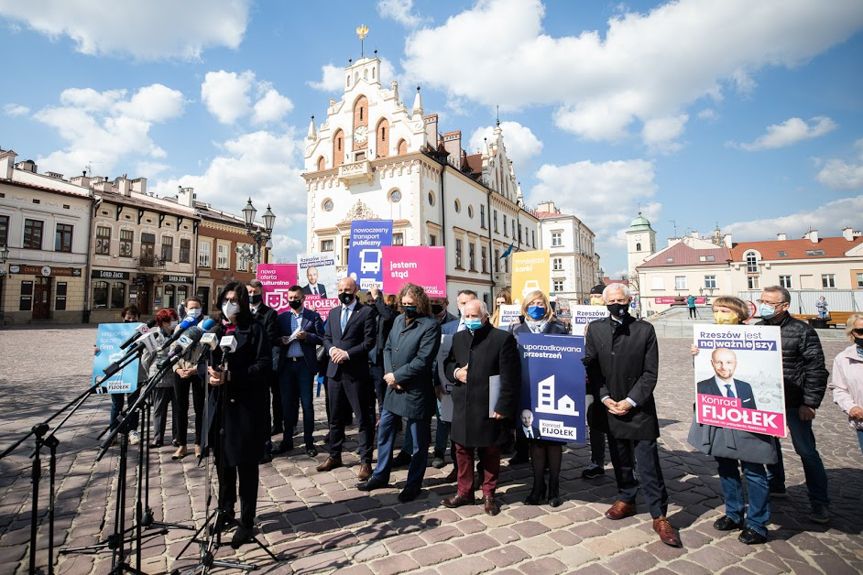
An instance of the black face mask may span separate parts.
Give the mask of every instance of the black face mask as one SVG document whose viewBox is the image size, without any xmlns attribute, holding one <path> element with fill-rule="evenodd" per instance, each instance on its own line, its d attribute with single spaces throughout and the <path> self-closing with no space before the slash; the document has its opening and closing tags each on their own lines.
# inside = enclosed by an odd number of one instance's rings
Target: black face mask
<svg viewBox="0 0 863 575">
<path fill-rule="evenodd" d="M 417 317 L 418 313 L 417 306 L 403 306 L 403 310 L 405 315 L 407 319 L 413 319 Z"/>
<path fill-rule="evenodd" d="M 628 314 L 628 304 L 613 303 L 606 306 L 611 315 L 616 318 L 620 319 L 624 317 Z"/>
<path fill-rule="evenodd" d="M 295 310 L 298 310 L 302 305 L 302 301 L 298 300 L 291 300 L 288 302 L 290 307 Z"/>
<path fill-rule="evenodd" d="M 338 294 L 338 298 L 342 304 L 346 306 L 351 304 L 354 298 L 354 296 L 352 293 L 342 292 Z"/>
<path fill-rule="evenodd" d="M 262 301 L 262 295 L 260 294 L 249 295 L 249 300 L 251 305 L 257 305 L 261 303 Z"/>
<path fill-rule="evenodd" d="M 442 305 L 438 304 L 432 304 L 431 306 L 431 310 L 434 315 L 439 315 L 443 310 L 444 309 Z"/>
<path fill-rule="evenodd" d="M 123 319 L 123 323 L 132 323 L 136 322 L 136 320 Z"/>
</svg>

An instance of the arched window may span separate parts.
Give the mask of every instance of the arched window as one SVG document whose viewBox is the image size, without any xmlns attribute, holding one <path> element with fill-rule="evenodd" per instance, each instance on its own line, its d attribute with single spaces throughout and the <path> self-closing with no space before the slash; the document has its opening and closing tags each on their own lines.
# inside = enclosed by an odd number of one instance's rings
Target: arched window
<svg viewBox="0 0 863 575">
<path fill-rule="evenodd" d="M 326 169 L 326 162 L 325 158 L 322 154 L 318 159 L 317 162 L 317 169 L 318 171 L 322 171 Z"/>
<path fill-rule="evenodd" d="M 756 252 L 751 251 L 746 253 L 745 258 L 746 263 L 747 267 L 747 273 L 758 273 L 758 258 Z"/>
<path fill-rule="evenodd" d="M 389 131 L 388 120 L 385 118 L 378 123 L 376 130 L 376 148 L 378 157 L 387 157 L 389 152 Z"/>
<path fill-rule="evenodd" d="M 344 158 L 344 132 L 340 129 L 334 134 L 333 141 L 333 166 L 334 168 L 342 165 Z"/>
<path fill-rule="evenodd" d="M 368 99 L 364 96 L 359 96 L 355 102 L 354 107 L 354 116 L 353 127 L 355 129 L 361 125 L 367 125 L 368 123 L 367 117 L 368 105 Z"/>
<path fill-rule="evenodd" d="M 637 243 L 636 244 L 636 251 L 640 251 L 639 252 L 642 250 L 641 243 L 639 242 Z"/>
<path fill-rule="evenodd" d="M 397 149 L 397 155 L 402 155 L 407 154 L 408 150 L 407 143 L 404 139 L 401 139 L 398 144 Z"/>
</svg>

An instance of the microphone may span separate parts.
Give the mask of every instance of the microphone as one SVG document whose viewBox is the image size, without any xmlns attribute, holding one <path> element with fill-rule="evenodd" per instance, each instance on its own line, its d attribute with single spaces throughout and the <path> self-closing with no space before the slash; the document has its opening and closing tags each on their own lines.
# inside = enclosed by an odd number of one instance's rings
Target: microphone
<svg viewBox="0 0 863 575">
<path fill-rule="evenodd" d="M 237 341 L 234 335 L 227 335 L 222 337 L 219 343 L 219 346 L 225 354 L 235 352 L 237 348 Z"/>
<path fill-rule="evenodd" d="M 161 345 L 158 351 L 165 351 L 184 334 L 185 331 L 203 320 L 203 317 L 192 318 L 187 316 L 177 327 L 173 335 Z"/>
<path fill-rule="evenodd" d="M 216 321 L 208 317 L 202 321 L 201 326 L 192 326 L 186 329 L 178 339 L 176 344 L 171 350 L 167 358 L 160 362 L 159 365 L 165 365 L 174 361 L 183 355 L 192 350 L 201 339 L 205 333 L 215 329 L 218 325 Z"/>
<path fill-rule="evenodd" d="M 156 320 L 154 319 L 148 322 L 137 327 L 135 332 L 120 346 L 120 350 L 125 349 L 135 341 L 139 336 L 148 332 L 152 328 L 156 325 Z"/>
<path fill-rule="evenodd" d="M 155 339 L 155 335 L 158 330 L 149 331 L 141 335 L 134 342 L 125 352 L 125 353 L 103 369 L 104 377 L 106 378 L 110 377 L 124 367 L 129 361 L 134 356 L 144 349 L 153 352 L 157 350 L 157 343 Z"/>
</svg>

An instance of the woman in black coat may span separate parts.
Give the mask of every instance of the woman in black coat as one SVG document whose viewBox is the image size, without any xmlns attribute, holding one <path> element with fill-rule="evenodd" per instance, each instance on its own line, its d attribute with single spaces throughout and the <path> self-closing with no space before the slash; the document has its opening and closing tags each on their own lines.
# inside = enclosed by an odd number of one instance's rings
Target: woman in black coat
<svg viewBox="0 0 863 575">
<path fill-rule="evenodd" d="M 217 303 L 222 313 L 222 324 L 217 333 L 221 343 L 223 336 L 234 336 L 236 343 L 236 351 L 225 353 L 220 347 L 213 350 L 209 370 L 208 419 L 206 437 L 214 452 L 219 482 L 217 531 L 233 522 L 237 490 L 237 481 L 239 477 L 240 521 L 231 542 L 232 547 L 236 548 L 252 539 L 258 487 L 258 465 L 264 454 L 268 431 L 269 416 L 267 399 L 269 391 L 267 376 L 271 369 L 271 345 L 262 327 L 251 318 L 247 288 L 240 282 L 230 282 L 220 294 Z"/>
<path fill-rule="evenodd" d="M 533 485 L 531 491 L 523 502 L 528 505 L 538 505 L 546 499 L 545 469 L 549 469 L 548 494 L 548 502 L 553 508 L 562 505 L 560 494 L 560 475 L 563 443 L 535 438 L 527 439 L 521 425 L 517 425 L 517 443 L 524 442 L 529 445 L 533 474 Z M 523 299 L 520 323 L 511 325 L 511 331 L 518 341 L 519 334 L 539 334 L 568 335 L 568 328 L 555 317 L 547 296 L 541 290 L 536 290 Z M 522 389 L 522 393 L 530 391 Z"/>
</svg>

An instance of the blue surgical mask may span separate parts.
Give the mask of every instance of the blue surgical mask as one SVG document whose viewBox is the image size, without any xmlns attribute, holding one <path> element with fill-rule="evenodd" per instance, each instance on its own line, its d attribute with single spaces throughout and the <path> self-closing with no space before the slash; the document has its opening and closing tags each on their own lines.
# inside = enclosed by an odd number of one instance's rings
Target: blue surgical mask
<svg viewBox="0 0 863 575">
<path fill-rule="evenodd" d="M 764 319 L 768 319 L 774 316 L 776 312 L 775 308 L 770 305 L 763 303 L 759 304 L 759 315 Z"/>
<path fill-rule="evenodd" d="M 528 306 L 527 310 L 527 314 L 531 319 L 538 320 L 542 319 L 546 313 L 546 308 L 543 306 Z"/>
<path fill-rule="evenodd" d="M 196 319 L 201 316 L 202 310 L 201 308 L 189 308 L 191 309 L 187 309 L 186 316 L 192 318 L 192 319 Z"/>
<path fill-rule="evenodd" d="M 471 331 L 475 331 L 481 328 L 483 324 L 481 319 L 475 318 L 470 319 L 465 319 L 464 322 L 465 327 Z"/>
</svg>

